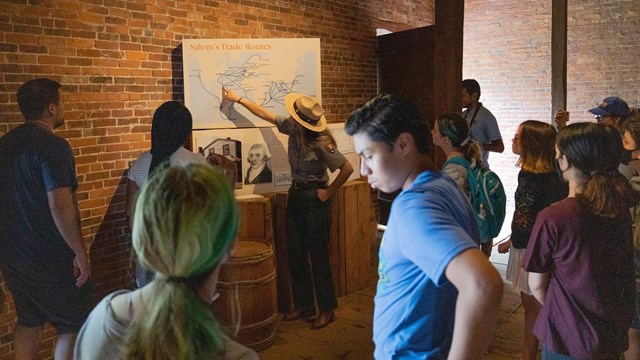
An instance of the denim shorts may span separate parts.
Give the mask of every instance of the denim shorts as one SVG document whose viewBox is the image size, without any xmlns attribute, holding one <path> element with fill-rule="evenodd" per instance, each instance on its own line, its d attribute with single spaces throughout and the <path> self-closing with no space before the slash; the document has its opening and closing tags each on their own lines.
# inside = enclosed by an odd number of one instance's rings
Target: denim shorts
<svg viewBox="0 0 640 360">
<path fill-rule="evenodd" d="M 542 360 L 573 360 L 575 359 L 571 357 L 566 355 L 554 352 L 550 350 L 545 346 L 543 344 L 541 353 L 542 357 Z"/>
<path fill-rule="evenodd" d="M 75 285 L 76 279 L 71 275 L 64 279 L 58 279 L 49 282 L 37 281 L 39 282 L 30 281 L 19 274 L 14 273 L 5 267 L 3 274 L 6 280 L 7 286 L 12 293 L 19 325 L 28 328 L 39 327 L 48 322 L 55 328 L 58 334 L 77 333 L 83 324 L 91 308 L 93 284 L 89 281 L 79 288 Z"/>
<path fill-rule="evenodd" d="M 632 317 L 631 328 L 638 330 L 640 330 L 640 293 L 639 288 L 636 288 L 636 300 L 635 298 L 636 310 L 635 315 Z"/>
<path fill-rule="evenodd" d="M 575 358 L 573 358 L 569 356 L 551 351 L 545 346 L 543 344 L 541 353 L 542 357 L 542 360 L 578 360 Z M 619 356 L 615 356 L 610 359 L 619 359 L 622 354 L 617 355 Z"/>
</svg>

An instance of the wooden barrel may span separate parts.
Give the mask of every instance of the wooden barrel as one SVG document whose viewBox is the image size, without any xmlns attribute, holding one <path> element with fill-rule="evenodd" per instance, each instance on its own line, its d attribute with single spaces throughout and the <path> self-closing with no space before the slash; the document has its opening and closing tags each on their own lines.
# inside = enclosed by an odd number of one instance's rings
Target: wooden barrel
<svg viewBox="0 0 640 360">
<path fill-rule="evenodd" d="M 225 328 L 234 330 L 237 322 L 234 316 L 236 309 L 240 308 L 239 325 L 239 332 L 234 336 L 232 330 L 229 335 L 236 341 L 257 351 L 261 350 L 272 344 L 275 338 L 275 322 L 277 314 L 277 294 L 275 260 L 271 245 L 265 242 L 253 241 L 238 241 L 230 255 L 229 260 L 222 266 L 217 286 L 220 296 L 212 305 L 218 319 Z"/>
</svg>

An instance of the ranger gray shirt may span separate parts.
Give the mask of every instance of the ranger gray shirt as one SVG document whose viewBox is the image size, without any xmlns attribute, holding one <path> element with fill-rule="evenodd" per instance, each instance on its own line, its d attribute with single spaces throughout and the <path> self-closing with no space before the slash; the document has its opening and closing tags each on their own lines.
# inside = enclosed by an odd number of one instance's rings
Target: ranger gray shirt
<svg viewBox="0 0 640 360">
<path fill-rule="evenodd" d="M 304 147 L 300 146 L 299 141 L 302 130 L 288 121 L 289 116 L 276 116 L 276 124 L 278 129 L 281 133 L 289 135 L 288 146 L 288 157 L 291 168 L 292 178 L 294 181 L 327 183 L 329 179 L 327 172 L 327 167 L 332 173 L 345 163 L 346 159 L 339 151 L 335 145 L 328 141 L 317 141 L 313 143 L 308 147 Z"/>
</svg>

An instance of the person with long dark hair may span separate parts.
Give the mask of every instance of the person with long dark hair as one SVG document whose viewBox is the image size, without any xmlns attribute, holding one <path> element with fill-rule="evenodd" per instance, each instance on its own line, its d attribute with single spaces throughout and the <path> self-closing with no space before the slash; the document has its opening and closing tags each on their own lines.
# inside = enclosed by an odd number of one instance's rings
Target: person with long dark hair
<svg viewBox="0 0 640 360">
<path fill-rule="evenodd" d="M 207 160 L 200 154 L 189 151 L 184 146 L 188 140 L 192 130 L 192 115 L 186 107 L 177 101 L 169 101 L 162 104 L 154 113 L 151 131 L 151 150 L 143 153 L 135 160 L 128 173 L 126 206 L 125 206 L 130 228 L 133 228 L 135 201 L 140 190 L 147 182 L 150 176 L 158 169 L 162 169 L 170 165 L 184 165 L 193 163 L 200 164 L 207 164 Z M 147 270 L 136 261 L 136 272 L 135 287 L 142 287 L 153 279 L 153 273 Z"/>
<path fill-rule="evenodd" d="M 311 330 L 325 328 L 334 318 L 334 311 L 338 306 L 331 268 L 329 244 L 331 213 L 331 196 L 346 182 L 353 171 L 352 165 L 338 150 L 335 140 L 328 130 L 323 108 L 315 98 L 295 93 L 286 94 L 285 103 L 288 112 L 287 116 L 278 116 L 259 105 L 229 89 L 223 88 L 223 95 L 225 99 L 243 106 L 256 116 L 275 125 L 281 133 L 288 135 L 288 157 L 291 168 L 292 184 L 288 192 L 287 211 L 287 232 L 288 260 L 291 279 L 292 292 L 295 309 L 291 312 L 284 315 L 283 320 L 290 321 L 303 319 L 312 320 Z M 327 170 L 340 172 L 330 185 Z M 316 316 L 316 303 L 319 311 Z"/>
<path fill-rule="evenodd" d="M 618 358 L 628 347 L 627 334 L 635 308 L 635 294 L 632 235 L 632 226 L 629 208 L 637 204 L 640 196 L 618 170 L 622 144 L 618 131 L 610 126 L 591 123 L 576 123 L 566 127 L 559 132 L 556 143 L 557 167 L 569 186 L 569 196 L 539 212 L 532 231 L 523 261 L 524 270 L 529 272 L 529 284 L 533 295 L 543 304 L 534 327 L 534 332 L 543 345 L 542 359 L 591 359 Z"/>
<path fill-rule="evenodd" d="M 524 360 L 535 360 L 538 352 L 539 341 L 533 333 L 533 327 L 540 309 L 540 304 L 532 294 L 527 282 L 528 274 L 522 268 L 522 261 L 536 217 L 539 212 L 553 203 L 566 197 L 568 193 L 567 185 L 560 179 L 554 168 L 555 156 L 555 144 L 557 132 L 553 126 L 543 122 L 532 120 L 527 120 L 519 125 L 517 132 L 512 141 L 512 152 L 520 157 L 517 163 L 521 169 L 518 175 L 518 183 L 515 193 L 515 209 L 511 226 L 511 234 L 509 240 L 499 245 L 498 250 L 501 253 L 509 252 L 509 256 L 506 274 L 506 279 L 512 283 L 514 288 L 519 291 L 524 310 Z"/>
</svg>

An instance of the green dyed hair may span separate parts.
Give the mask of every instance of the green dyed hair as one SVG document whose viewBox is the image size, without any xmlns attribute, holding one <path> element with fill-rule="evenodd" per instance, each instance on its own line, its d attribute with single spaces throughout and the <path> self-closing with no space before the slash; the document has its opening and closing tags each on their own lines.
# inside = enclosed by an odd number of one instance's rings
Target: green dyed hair
<svg viewBox="0 0 640 360">
<path fill-rule="evenodd" d="M 439 116 L 437 119 L 438 127 L 441 135 L 448 138 L 451 142 L 452 146 L 460 150 L 466 160 L 473 163 L 475 159 L 476 166 L 482 166 L 482 155 L 480 150 L 476 143 L 470 139 L 470 130 L 467 121 L 460 114 L 448 113 Z"/>
<path fill-rule="evenodd" d="M 125 346 L 125 359 L 195 359 L 223 353 L 222 331 L 208 304 L 198 297 L 196 289 L 223 260 L 237 236 L 239 225 L 239 209 L 228 181 L 219 170 L 207 165 L 188 165 L 183 167 L 169 167 L 152 177 L 142 191 L 136 205 L 133 233 L 133 245 L 140 261 L 144 267 L 156 272 L 156 279 L 152 284 L 152 301 L 136 315 L 127 334 Z M 182 281 L 167 281 L 167 278 L 178 278 Z"/>
</svg>

